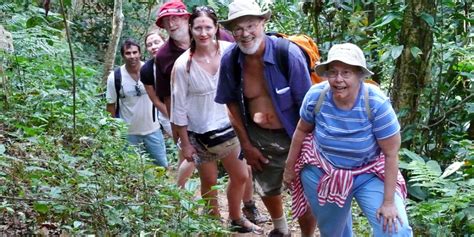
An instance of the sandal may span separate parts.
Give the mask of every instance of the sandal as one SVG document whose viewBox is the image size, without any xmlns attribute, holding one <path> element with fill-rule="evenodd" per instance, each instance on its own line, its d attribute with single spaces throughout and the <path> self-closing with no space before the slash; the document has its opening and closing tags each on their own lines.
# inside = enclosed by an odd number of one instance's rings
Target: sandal
<svg viewBox="0 0 474 237">
<path fill-rule="evenodd" d="M 240 217 L 242 218 L 236 220 L 232 220 L 230 223 L 230 230 L 234 232 L 243 233 L 252 233 L 260 235 L 264 234 L 264 230 L 260 227 L 254 224 L 244 217 Z"/>
</svg>

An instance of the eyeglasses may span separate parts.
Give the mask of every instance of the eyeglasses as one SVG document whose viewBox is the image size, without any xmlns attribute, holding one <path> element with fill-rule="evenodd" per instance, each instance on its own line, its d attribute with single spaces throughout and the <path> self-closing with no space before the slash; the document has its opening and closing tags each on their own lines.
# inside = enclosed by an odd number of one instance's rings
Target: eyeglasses
<svg viewBox="0 0 474 237">
<path fill-rule="evenodd" d="M 252 33 L 256 31 L 258 24 L 259 26 L 260 21 L 253 21 L 255 22 L 251 22 L 247 23 L 247 25 L 243 27 L 237 27 L 233 29 L 232 28 L 232 32 L 233 36 L 239 36 L 243 35 L 244 31 L 247 31 L 248 33 Z"/>
<path fill-rule="evenodd" d="M 204 11 L 208 13 L 216 15 L 214 14 L 216 14 L 214 9 L 212 7 L 206 6 L 195 6 L 192 11 L 193 13 L 193 14 Z"/>
<path fill-rule="evenodd" d="M 164 17 L 162 20 L 163 27 L 164 26 L 169 26 L 170 22 L 176 23 L 177 22 L 182 19 L 184 20 L 183 16 L 172 15 L 170 16 Z M 186 20 L 187 22 L 187 19 Z"/>
<path fill-rule="evenodd" d="M 334 70 L 330 70 L 326 71 L 326 76 L 331 79 L 333 79 L 337 78 L 338 75 L 344 79 L 348 79 L 354 75 L 355 73 L 354 71 L 350 70 L 344 70 L 340 71 Z"/>
</svg>

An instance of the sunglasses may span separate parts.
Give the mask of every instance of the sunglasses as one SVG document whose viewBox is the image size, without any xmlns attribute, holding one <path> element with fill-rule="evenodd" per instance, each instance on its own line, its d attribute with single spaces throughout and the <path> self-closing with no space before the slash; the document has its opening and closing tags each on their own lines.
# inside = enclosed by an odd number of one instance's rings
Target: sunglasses
<svg viewBox="0 0 474 237">
<path fill-rule="evenodd" d="M 203 12 L 203 11 L 208 13 L 216 15 L 214 14 L 216 14 L 214 9 L 212 7 L 206 6 L 195 6 L 192 11 L 193 13 L 194 15 L 194 13 Z"/>
<path fill-rule="evenodd" d="M 137 83 L 135 86 L 136 96 L 141 96 L 142 94 L 141 89 L 139 84 Z"/>
</svg>

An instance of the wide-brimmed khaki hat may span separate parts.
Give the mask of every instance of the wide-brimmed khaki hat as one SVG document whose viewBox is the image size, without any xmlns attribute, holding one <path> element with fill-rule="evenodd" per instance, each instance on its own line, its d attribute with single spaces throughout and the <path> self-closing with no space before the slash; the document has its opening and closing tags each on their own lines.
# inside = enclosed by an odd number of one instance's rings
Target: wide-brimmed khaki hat
<svg viewBox="0 0 474 237">
<path fill-rule="evenodd" d="M 318 75 L 323 76 L 327 70 L 327 66 L 332 62 L 337 61 L 350 65 L 360 67 L 363 73 L 363 78 L 369 77 L 374 74 L 374 73 L 367 69 L 365 57 L 363 52 L 357 45 L 350 43 L 346 43 L 342 44 L 337 44 L 331 47 L 328 53 L 328 60 L 315 66 L 315 70 Z"/>
<path fill-rule="evenodd" d="M 230 28 L 232 24 L 233 21 L 241 17 L 246 16 L 253 16 L 262 17 L 267 20 L 269 19 L 271 15 L 271 11 L 270 10 L 262 11 L 260 7 L 255 1 L 251 0 L 234 0 L 229 6 L 228 18 L 225 20 L 219 21 L 220 25 L 221 24 L 227 29 L 231 30 Z"/>
</svg>

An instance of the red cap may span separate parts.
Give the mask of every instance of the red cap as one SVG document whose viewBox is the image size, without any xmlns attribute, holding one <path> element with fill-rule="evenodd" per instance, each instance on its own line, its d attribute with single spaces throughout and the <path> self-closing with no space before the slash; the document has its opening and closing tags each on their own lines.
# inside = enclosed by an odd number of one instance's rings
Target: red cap
<svg viewBox="0 0 474 237">
<path fill-rule="evenodd" d="M 159 10 L 157 16 L 156 25 L 161 28 L 165 28 L 162 25 L 162 19 L 167 16 L 174 16 L 191 15 L 187 10 L 185 4 L 180 0 L 172 0 L 162 5 Z"/>
</svg>

